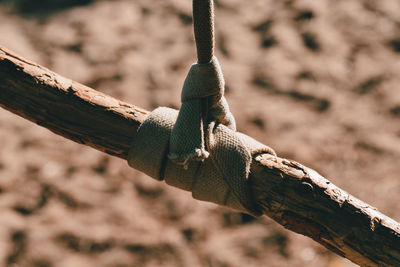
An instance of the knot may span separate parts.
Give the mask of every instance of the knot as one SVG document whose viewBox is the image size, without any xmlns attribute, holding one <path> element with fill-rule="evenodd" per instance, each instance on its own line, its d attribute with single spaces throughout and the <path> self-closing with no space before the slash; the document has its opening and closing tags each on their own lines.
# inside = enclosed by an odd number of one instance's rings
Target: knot
<svg viewBox="0 0 400 267">
<path fill-rule="evenodd" d="M 185 80 L 181 96 L 182 105 L 179 111 L 167 108 L 159 108 L 153 111 L 139 128 L 136 137 L 128 154 L 128 162 L 130 166 L 144 172 L 157 180 L 164 180 L 171 185 L 186 190 L 191 191 L 194 198 L 223 205 L 254 215 L 261 215 L 261 210 L 253 200 L 248 183 L 248 179 L 252 158 L 255 154 L 268 153 L 275 155 L 274 151 L 270 148 L 243 134 L 237 133 L 234 118 L 230 111 L 224 95 L 224 78 L 217 58 L 213 56 L 214 44 L 214 12 L 212 0 L 193 0 L 194 27 L 199 63 L 193 64 Z"/>
<path fill-rule="evenodd" d="M 199 98 L 205 98 L 211 96 L 216 96 L 218 101 L 224 94 L 224 89 L 225 83 L 222 71 L 219 63 L 216 57 L 213 57 L 211 61 L 207 63 L 196 63 L 192 65 L 184 82 L 184 83 L 181 95 L 181 101 L 184 102 L 194 99 Z"/>
<path fill-rule="evenodd" d="M 255 154 L 268 153 L 275 155 L 274 151 L 270 148 L 245 135 L 236 132 L 236 127 L 234 118 L 230 111 L 224 95 L 224 78 L 218 60 L 213 56 L 214 44 L 214 12 L 212 0 L 193 0 L 194 27 L 199 63 L 193 64 L 184 82 L 181 98 L 182 103 L 179 113 L 175 110 L 167 108 L 158 108 L 151 113 L 140 127 L 128 155 L 128 162 L 130 166 L 144 172 L 157 180 L 164 180 L 171 185 L 186 190 L 191 191 L 194 198 L 223 205 L 254 215 L 261 215 L 261 210 L 253 200 L 248 183 L 248 179 L 252 158 Z"/>
<path fill-rule="evenodd" d="M 191 160 L 198 161 L 202 161 L 210 155 L 206 148 L 206 141 L 207 137 L 205 133 L 209 127 L 210 123 L 222 124 L 231 129 L 236 130 L 235 121 L 230 111 L 226 100 L 224 96 L 224 88 L 225 84 L 222 72 L 220 66 L 216 57 L 213 57 L 211 61 L 207 63 L 197 63 L 192 65 L 186 78 L 183 87 L 181 98 L 182 103 L 176 123 L 172 131 L 170 142 L 170 149 L 168 157 L 175 162 L 186 167 Z"/>
<path fill-rule="evenodd" d="M 260 153 L 269 153 L 275 155 L 273 150 L 248 136 L 233 130 L 223 124 L 214 121 L 209 124 L 207 130 L 207 145 L 209 156 L 202 161 L 189 161 L 186 168 L 182 165 L 178 164 L 167 156 L 173 132 L 179 117 L 177 110 L 161 107 L 150 113 L 139 129 L 137 133 L 128 155 L 128 164 L 132 167 L 141 171 L 158 180 L 165 180 L 167 184 L 192 192 L 192 196 L 197 199 L 222 205 L 256 216 L 262 213 L 261 209 L 254 201 L 248 183 L 248 178 L 252 157 Z"/>
</svg>

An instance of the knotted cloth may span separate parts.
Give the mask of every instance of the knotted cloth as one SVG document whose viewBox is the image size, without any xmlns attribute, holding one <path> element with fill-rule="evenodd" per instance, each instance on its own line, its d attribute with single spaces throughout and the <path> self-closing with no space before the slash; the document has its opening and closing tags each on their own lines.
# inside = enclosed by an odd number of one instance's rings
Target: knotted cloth
<svg viewBox="0 0 400 267">
<path fill-rule="evenodd" d="M 128 155 L 128 162 L 130 166 L 141 171 L 158 180 L 165 180 L 167 184 L 192 192 L 194 198 L 227 206 L 240 211 L 254 215 L 260 215 L 261 211 L 254 202 L 249 188 L 248 179 L 252 157 L 262 153 L 276 154 L 273 150 L 250 137 L 236 131 L 236 126 L 234 118 L 230 111 L 224 95 L 224 79 L 217 58 L 213 56 L 214 38 L 213 31 L 213 9 L 211 0 L 193 0 L 195 33 L 199 62 L 192 65 L 185 80 L 181 96 L 182 105 L 179 112 L 173 109 L 161 107 L 150 113 L 144 122 L 139 128 Z"/>
<path fill-rule="evenodd" d="M 234 118 L 230 111 L 226 100 L 224 96 L 224 80 L 220 66 L 215 56 L 209 63 L 201 63 L 193 64 L 184 82 L 181 98 L 182 104 L 179 113 L 177 121 L 173 129 L 170 141 L 170 152 L 168 157 L 173 160 L 178 164 L 183 164 L 186 168 L 188 161 L 193 160 L 201 161 L 208 157 L 208 152 L 205 147 L 206 142 L 206 137 L 211 137 L 203 132 L 205 131 L 214 131 L 209 127 L 212 122 L 222 124 L 235 132 L 236 126 Z"/>
</svg>

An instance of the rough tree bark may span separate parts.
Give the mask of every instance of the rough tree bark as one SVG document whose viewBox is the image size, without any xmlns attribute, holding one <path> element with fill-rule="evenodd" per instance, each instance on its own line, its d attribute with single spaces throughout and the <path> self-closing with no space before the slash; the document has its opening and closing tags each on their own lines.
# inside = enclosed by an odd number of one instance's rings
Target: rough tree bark
<svg viewBox="0 0 400 267">
<path fill-rule="evenodd" d="M 400 224 L 392 219 L 382 214 L 375 208 L 350 195 L 334 185 L 314 171 L 296 162 L 265 154 L 256 158 L 252 163 L 250 181 L 255 199 L 264 209 L 266 214 L 288 229 L 310 237 L 332 251 L 362 266 L 400 266 Z M 126 160 L 129 147 L 138 128 L 145 118 L 148 112 L 135 106 L 118 100 L 59 75 L 47 69 L 27 60 L 0 46 L 0 106 L 12 112 L 67 138 Z"/>
</svg>

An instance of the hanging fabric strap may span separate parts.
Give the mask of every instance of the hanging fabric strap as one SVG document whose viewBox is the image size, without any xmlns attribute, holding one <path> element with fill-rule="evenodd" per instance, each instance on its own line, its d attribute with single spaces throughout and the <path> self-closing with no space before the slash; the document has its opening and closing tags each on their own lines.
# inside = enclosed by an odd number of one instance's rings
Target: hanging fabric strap
<svg viewBox="0 0 400 267">
<path fill-rule="evenodd" d="M 206 148 L 206 140 L 208 136 L 205 133 L 209 127 L 211 122 L 218 124 L 222 124 L 234 131 L 236 130 L 235 120 L 229 109 L 227 102 L 224 96 L 225 81 L 218 61 L 214 54 L 214 9 L 212 0 L 193 0 L 193 15 L 194 29 L 198 59 L 198 63 L 192 65 L 185 80 L 181 96 L 182 104 L 177 121 L 171 135 L 169 158 L 186 167 L 190 160 L 195 160 L 202 161 L 208 157 L 209 153 Z"/>
<path fill-rule="evenodd" d="M 198 62 L 192 65 L 184 83 L 181 96 L 182 105 L 179 111 L 167 108 L 158 108 L 151 113 L 139 129 L 128 155 L 128 161 L 129 165 L 159 180 L 165 180 L 169 184 L 185 190 L 191 191 L 194 198 L 223 205 L 254 215 L 260 214 L 260 210 L 254 202 L 249 189 L 248 180 L 252 158 L 256 155 L 262 153 L 276 154 L 272 149 L 243 134 L 237 132 L 234 118 L 230 111 L 224 95 L 225 84 L 221 69 L 217 59 L 214 55 L 214 12 L 212 0 L 193 0 L 194 29 L 198 58 Z"/>
<path fill-rule="evenodd" d="M 193 15 L 194 31 L 196 43 L 198 58 L 198 63 L 209 63 L 214 55 L 214 46 L 215 42 L 214 31 L 214 9 L 212 0 L 193 0 Z"/>
</svg>

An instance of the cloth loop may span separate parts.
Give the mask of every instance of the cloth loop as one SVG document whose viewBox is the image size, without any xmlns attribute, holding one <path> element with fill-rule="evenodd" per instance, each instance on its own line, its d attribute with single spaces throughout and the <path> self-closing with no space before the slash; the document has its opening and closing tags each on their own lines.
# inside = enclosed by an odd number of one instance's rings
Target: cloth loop
<svg viewBox="0 0 400 267">
<path fill-rule="evenodd" d="M 216 57 L 213 57 L 209 63 L 197 63 L 192 65 L 186 78 L 184 82 L 183 89 L 181 95 L 181 101 L 184 102 L 197 98 L 205 98 L 211 96 L 215 96 L 219 97 L 223 96 L 225 83 L 220 65 Z"/>
<path fill-rule="evenodd" d="M 144 123 L 140 126 L 128 155 L 128 164 L 132 167 L 139 170 L 160 181 L 165 180 L 167 184 L 192 192 L 192 196 L 197 199 L 222 205 L 256 216 L 261 214 L 261 210 L 254 202 L 248 184 L 248 178 L 252 156 L 254 157 L 256 153 L 269 153 L 275 155 L 273 150 L 250 137 L 244 134 L 234 131 L 222 124 L 212 123 L 208 130 L 212 132 L 208 141 L 210 156 L 202 162 L 189 160 L 187 169 L 167 157 L 170 137 L 178 116 L 179 111 L 161 106 L 149 114 Z"/>
<path fill-rule="evenodd" d="M 211 62 L 204 64 L 199 63 L 193 64 L 185 80 L 183 87 L 181 100 L 182 104 L 177 121 L 173 129 L 170 141 L 169 153 L 168 157 L 173 160 L 178 164 L 181 164 L 187 167 L 189 161 L 192 160 L 202 161 L 208 157 L 209 153 L 206 148 L 206 137 L 205 132 L 211 122 L 221 123 L 234 130 L 236 129 L 234 118 L 230 111 L 226 100 L 224 96 L 224 80 L 220 66 L 216 57 L 213 57 Z"/>
<path fill-rule="evenodd" d="M 272 149 L 243 134 L 237 133 L 235 121 L 224 95 L 224 78 L 217 58 L 213 56 L 214 48 L 214 17 L 212 0 L 193 0 L 194 27 L 196 43 L 198 54 L 198 63 L 192 65 L 184 83 L 181 96 L 182 105 L 179 111 L 167 108 L 158 108 L 151 113 L 139 129 L 128 155 L 128 162 L 130 166 L 144 172 L 157 180 L 164 180 L 169 184 L 185 190 L 191 191 L 194 198 L 223 205 L 254 215 L 260 215 L 260 209 L 253 201 L 248 184 L 248 179 L 252 157 L 256 153 L 268 153 L 276 155 Z"/>
</svg>

